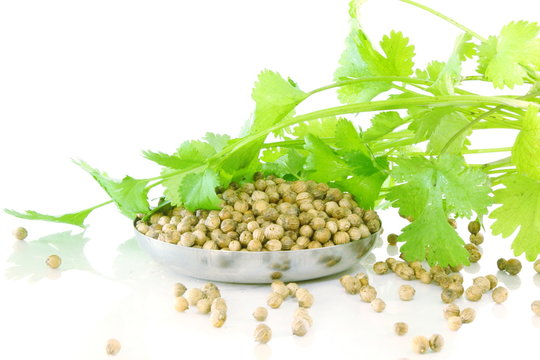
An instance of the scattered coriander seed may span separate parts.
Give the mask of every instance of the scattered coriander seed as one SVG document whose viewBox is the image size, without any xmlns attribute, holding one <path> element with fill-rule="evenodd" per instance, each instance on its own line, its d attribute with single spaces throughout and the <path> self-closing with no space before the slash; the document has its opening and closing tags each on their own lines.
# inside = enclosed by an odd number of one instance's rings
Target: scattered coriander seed
<svg viewBox="0 0 540 360">
<path fill-rule="evenodd" d="M 359 281 L 360 281 L 361 286 L 364 286 L 369 285 L 369 279 L 367 274 L 363 273 L 357 273 L 355 276 L 355 278 Z"/>
<path fill-rule="evenodd" d="M 484 276 L 489 280 L 490 284 L 490 290 L 492 290 L 497 287 L 498 283 L 498 279 L 495 275 L 491 275 L 492 274 Z"/>
<path fill-rule="evenodd" d="M 458 297 L 456 292 L 448 288 L 449 289 L 443 289 L 443 291 L 441 293 L 441 299 L 444 303 L 449 304 L 456 300 L 457 298 Z"/>
<path fill-rule="evenodd" d="M 267 305 L 272 308 L 275 309 L 279 308 L 281 305 L 283 301 L 283 297 L 280 294 L 273 292 L 268 296 L 267 301 Z"/>
<path fill-rule="evenodd" d="M 310 326 L 307 320 L 301 317 L 294 317 L 293 321 L 291 326 L 293 335 L 299 336 L 303 336 L 307 334 L 308 331 Z"/>
<path fill-rule="evenodd" d="M 485 293 L 490 290 L 491 286 L 491 282 L 485 277 L 481 276 L 473 279 L 473 284 L 477 286 L 481 289 L 483 293 Z"/>
<path fill-rule="evenodd" d="M 535 315 L 540 316 L 540 301 L 538 300 L 534 301 L 533 301 L 531 305 L 531 309 L 534 313 Z"/>
<path fill-rule="evenodd" d="M 305 308 L 300 307 L 295 310 L 294 317 L 297 317 L 305 319 L 308 323 L 310 327 L 311 326 L 313 325 L 313 320 L 308 311 L 306 308 Z"/>
<path fill-rule="evenodd" d="M 461 326 L 462 325 L 462 321 L 460 316 L 450 316 L 447 321 L 449 329 L 453 331 L 457 331 Z"/>
<path fill-rule="evenodd" d="M 314 301 L 314 297 L 313 296 L 307 289 L 299 288 L 296 293 L 296 297 L 298 301 L 299 306 L 303 308 L 309 308 L 313 305 Z"/>
<path fill-rule="evenodd" d="M 119 341 L 116 339 L 109 339 L 107 342 L 106 347 L 106 351 L 107 355 L 109 355 L 114 356 L 118 354 L 121 349 L 121 345 Z"/>
<path fill-rule="evenodd" d="M 176 283 L 174 286 L 174 296 L 177 297 L 183 296 L 187 289 L 186 288 L 182 283 Z"/>
<path fill-rule="evenodd" d="M 299 286 L 297 283 L 289 283 L 285 286 L 288 288 L 290 296 L 295 297 L 296 295 L 296 291 L 298 290 Z"/>
<path fill-rule="evenodd" d="M 361 284 L 359 280 L 354 277 L 350 276 L 343 277 L 342 284 L 346 292 L 350 294 L 357 294 L 360 292 Z"/>
<path fill-rule="evenodd" d="M 408 285 L 401 285 L 399 288 L 398 295 L 399 293 L 399 298 L 404 301 L 408 301 L 412 300 L 415 294 L 415 290 L 412 286 Z"/>
<path fill-rule="evenodd" d="M 465 292 L 465 297 L 470 301 L 479 301 L 482 297 L 483 292 L 481 288 L 480 287 L 476 285 L 471 285 L 473 286 L 468 287 Z"/>
<path fill-rule="evenodd" d="M 369 303 L 374 300 L 377 296 L 377 292 L 375 288 L 369 285 L 365 285 L 367 286 L 363 286 L 360 290 L 360 296 L 363 301 Z"/>
<path fill-rule="evenodd" d="M 456 283 L 451 283 L 448 289 L 454 292 L 457 298 L 461 297 L 464 293 L 465 290 L 462 284 Z"/>
<path fill-rule="evenodd" d="M 479 245 L 483 243 L 484 241 L 484 236 L 482 233 L 479 233 L 475 234 L 471 234 L 469 238 L 469 239 L 472 244 Z"/>
<path fill-rule="evenodd" d="M 460 311 L 459 306 L 453 303 L 451 303 L 444 308 L 443 312 L 445 319 L 448 319 L 453 316 L 458 316 L 460 315 Z"/>
<path fill-rule="evenodd" d="M 500 304 L 506 301 L 508 297 L 508 291 L 506 288 L 502 287 L 495 287 L 497 288 L 493 289 L 492 296 L 492 298 L 495 303 Z"/>
<path fill-rule="evenodd" d="M 469 261 L 473 263 L 476 263 L 481 259 L 482 255 L 480 251 L 475 249 L 473 249 L 469 251 Z"/>
<path fill-rule="evenodd" d="M 430 284 L 432 281 L 432 276 L 430 272 L 426 271 L 426 272 L 420 274 L 420 279 L 419 279 L 422 283 L 426 284 Z"/>
<path fill-rule="evenodd" d="M 266 308 L 262 307 L 257 307 L 252 314 L 256 321 L 265 321 L 268 315 L 268 311 Z"/>
<path fill-rule="evenodd" d="M 381 275 L 387 273 L 388 271 L 388 265 L 383 261 L 378 261 L 380 262 L 376 262 L 373 266 L 373 271 L 377 274 Z"/>
<path fill-rule="evenodd" d="M 441 335 L 437 334 L 435 334 L 431 336 L 429 340 L 429 345 L 432 351 L 435 352 L 439 352 L 442 348 L 444 345 L 444 339 Z"/>
<path fill-rule="evenodd" d="M 408 331 L 408 325 L 404 322 L 396 322 L 394 325 L 394 329 L 395 333 L 399 336 L 401 336 L 405 335 Z"/>
<path fill-rule="evenodd" d="M 475 320 L 476 314 L 476 313 L 474 309 L 470 308 L 466 308 L 461 311 L 460 316 L 462 323 L 467 324 L 465 323 L 470 323 Z"/>
<path fill-rule="evenodd" d="M 290 292 L 289 288 L 281 281 L 277 280 L 274 280 L 271 285 L 272 290 L 273 292 L 278 294 L 284 299 L 285 299 L 289 296 Z"/>
<path fill-rule="evenodd" d="M 497 266 L 500 271 L 502 271 L 506 270 L 507 261 L 503 258 L 499 258 L 497 261 Z"/>
<path fill-rule="evenodd" d="M 51 255 L 46 259 L 46 263 L 49 267 L 53 269 L 57 269 L 61 264 L 61 258 L 57 255 Z"/>
<path fill-rule="evenodd" d="M 534 270 L 538 273 L 540 273 L 540 259 L 538 260 L 536 260 L 533 265 Z"/>
<path fill-rule="evenodd" d="M 413 351 L 419 354 L 422 354 L 426 352 L 429 348 L 429 341 L 426 337 L 422 336 L 417 336 L 412 339 L 412 347 Z"/>
<path fill-rule="evenodd" d="M 207 298 L 203 298 L 198 301 L 196 305 L 198 310 L 201 314 L 207 314 L 210 312 L 211 308 L 212 301 L 211 300 Z"/>
<path fill-rule="evenodd" d="M 211 312 L 220 311 L 225 312 L 228 310 L 225 299 L 224 299 L 220 297 L 213 300 L 211 306 Z"/>
<path fill-rule="evenodd" d="M 268 325 L 264 324 L 258 324 L 254 332 L 254 335 L 255 341 L 261 344 L 265 344 L 269 342 L 271 340 L 272 334 L 271 328 Z"/>
<path fill-rule="evenodd" d="M 176 311 L 180 312 L 184 312 L 185 311 L 189 308 L 189 304 L 187 300 L 182 296 L 178 296 L 180 297 L 176 297 L 175 302 L 175 307 Z"/>
<path fill-rule="evenodd" d="M 218 288 L 215 284 L 211 283 L 205 283 L 201 288 L 202 294 L 203 292 L 203 297 L 208 298 L 211 303 L 214 299 L 222 297 L 221 296 L 221 294 Z"/>
<path fill-rule="evenodd" d="M 398 236 L 397 234 L 393 233 L 392 233 L 388 235 L 387 240 L 389 245 L 395 246 L 397 244 Z"/>
<path fill-rule="evenodd" d="M 370 302 L 371 306 L 374 311 L 379 313 L 385 310 L 386 305 L 383 300 L 379 298 L 376 298 Z"/>
<path fill-rule="evenodd" d="M 522 268 L 522 264 L 521 263 L 518 259 L 513 258 L 508 260 L 507 259 L 505 271 L 506 270 L 510 275 L 516 275 L 520 272 Z"/>
<path fill-rule="evenodd" d="M 471 234 L 478 234 L 481 228 L 481 224 L 477 221 L 471 221 L 468 225 L 468 229 Z"/>
<path fill-rule="evenodd" d="M 12 233 L 14 237 L 18 240 L 23 240 L 27 237 L 28 233 L 26 229 L 23 227 L 17 227 Z"/>
<path fill-rule="evenodd" d="M 185 293 L 184 296 L 187 300 L 188 301 L 190 306 L 196 306 L 197 302 L 203 298 L 204 296 L 203 291 L 197 288 L 190 288 L 192 289 L 188 289 Z"/>
<path fill-rule="evenodd" d="M 210 316 L 211 325 L 217 328 L 221 328 L 224 324 L 227 318 L 226 311 L 216 310 L 215 311 L 211 311 Z"/>
</svg>

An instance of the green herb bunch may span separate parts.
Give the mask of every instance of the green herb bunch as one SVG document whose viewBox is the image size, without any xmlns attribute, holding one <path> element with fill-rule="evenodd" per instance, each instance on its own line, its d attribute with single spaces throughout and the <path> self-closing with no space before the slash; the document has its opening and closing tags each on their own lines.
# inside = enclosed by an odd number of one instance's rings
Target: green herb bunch
<svg viewBox="0 0 540 360">
<path fill-rule="evenodd" d="M 164 186 L 164 195 L 158 207 L 166 204 L 181 205 L 189 209 L 218 209 L 220 204 L 215 188 L 228 186 L 232 182 L 250 181 L 255 172 L 277 175 L 290 180 L 307 179 L 324 182 L 353 194 L 360 205 L 366 208 L 389 205 L 398 208 L 401 215 L 413 221 L 401 230 L 402 252 L 408 261 L 423 260 L 443 266 L 470 263 L 463 241 L 448 222 L 448 218 L 483 218 L 491 204 L 497 206 L 488 216 L 496 220 L 492 226 L 493 234 L 508 237 L 520 228 L 512 246 L 516 255 L 524 252 L 529 260 L 535 259 L 540 251 L 540 25 L 525 21 L 511 22 L 502 28 L 499 34 L 486 38 L 434 10 L 410 0 L 399 0 L 425 10 L 459 27 L 463 32 L 456 40 L 447 62 L 433 61 L 424 69 L 414 69 L 415 48 L 401 32 L 392 31 L 381 39 L 378 47 L 370 41 L 359 25 L 357 14 L 360 0 L 350 2 L 351 31 L 335 74 L 335 83 L 307 92 L 290 79 L 285 79 L 276 72 L 265 70 L 260 73 L 251 95 L 256 104 L 254 114 L 237 138 L 209 133 L 203 139 L 183 142 L 174 154 L 144 151 L 144 157 L 162 166 L 160 176 L 147 179 L 136 179 L 127 176 L 118 182 L 80 160 L 77 164 L 94 177 L 112 199 L 83 211 L 57 216 L 44 215 L 33 211 L 19 212 L 6 210 L 9 214 L 26 219 L 45 220 L 83 226 L 88 213 L 112 202 L 128 217 L 153 213 L 147 197 L 149 190 L 158 185 Z M 484 129 L 504 129 L 516 131 L 514 146 L 506 148 L 474 149 L 468 139 L 471 134 Z M 296 107 L 313 95 L 334 88 L 342 105 L 302 114 L 295 114 Z M 521 96 L 484 96 L 465 90 L 471 81 L 491 82 L 495 88 L 512 88 L 518 85 L 529 85 L 529 92 Z M 463 154 L 488 153 L 503 153 L 499 160 L 484 164 L 467 164 Z M 345 116 L 365 112 L 374 113 L 370 126 L 359 127 Z M 462 75 L 462 64 L 467 58 L 477 61 L 476 74 Z"/>
</svg>

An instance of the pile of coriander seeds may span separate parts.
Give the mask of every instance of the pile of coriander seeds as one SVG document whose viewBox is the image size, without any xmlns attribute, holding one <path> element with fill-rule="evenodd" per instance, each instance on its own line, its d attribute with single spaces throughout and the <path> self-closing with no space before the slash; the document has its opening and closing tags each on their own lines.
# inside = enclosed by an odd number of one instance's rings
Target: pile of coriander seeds
<svg viewBox="0 0 540 360">
<path fill-rule="evenodd" d="M 222 201 L 221 210 L 198 210 L 193 212 L 181 207 L 174 207 L 165 212 L 156 212 L 150 217 L 148 222 L 137 220 L 136 229 L 147 236 L 169 243 L 183 246 L 213 250 L 246 251 L 271 251 L 312 249 L 343 244 L 368 237 L 381 229 L 381 222 L 376 212 L 360 208 L 351 195 L 335 188 L 330 188 L 327 184 L 301 180 L 292 182 L 273 176 L 264 177 L 260 174 L 255 174 L 253 182 L 247 182 L 240 185 L 233 183 L 226 189 L 220 189 L 217 194 Z"/>
</svg>

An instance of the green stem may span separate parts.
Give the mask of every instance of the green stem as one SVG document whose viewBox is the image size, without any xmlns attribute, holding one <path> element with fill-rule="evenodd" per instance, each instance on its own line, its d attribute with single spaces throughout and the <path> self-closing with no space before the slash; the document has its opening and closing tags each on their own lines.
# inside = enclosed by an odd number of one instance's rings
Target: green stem
<svg viewBox="0 0 540 360">
<path fill-rule="evenodd" d="M 374 77 L 368 77 L 358 78 L 346 80 L 341 81 L 318 88 L 309 92 L 308 96 L 330 89 L 338 87 L 360 83 L 369 82 L 400 82 L 414 84 L 430 85 L 434 82 L 428 80 L 416 79 L 407 77 L 391 76 L 378 76 Z"/>
<path fill-rule="evenodd" d="M 479 166 L 483 169 L 481 170 L 487 171 L 500 168 L 505 167 L 512 165 L 511 157 L 507 157 L 502 159 L 501 159 L 488 163 Z"/>
<path fill-rule="evenodd" d="M 452 19 L 435 10 L 411 0 L 399 0 L 401 1 L 417 7 L 426 11 L 450 23 L 464 31 L 474 37 L 483 42 L 488 40 L 477 33 L 463 25 Z"/>
</svg>

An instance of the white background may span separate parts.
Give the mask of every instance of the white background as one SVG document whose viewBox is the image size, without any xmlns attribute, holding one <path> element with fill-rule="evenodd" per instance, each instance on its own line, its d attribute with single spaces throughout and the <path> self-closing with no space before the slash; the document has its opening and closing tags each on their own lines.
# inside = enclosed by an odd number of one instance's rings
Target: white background
<svg viewBox="0 0 540 360">
<path fill-rule="evenodd" d="M 107 198 L 91 178 L 69 161 L 79 157 L 115 176 L 152 177 L 160 170 L 139 155 L 142 149 L 172 151 L 184 140 L 201 137 L 206 131 L 235 134 L 254 107 L 250 99 L 251 86 L 258 72 L 266 67 L 292 77 L 305 91 L 330 83 L 348 30 L 347 1 L 280 0 L 208 1 L 47 1 L 0 1 L 0 151 L 3 166 L 0 190 L 1 207 L 60 213 L 86 208 Z M 129 240 L 132 235 L 131 223 L 110 206 L 89 217 L 90 227 L 84 235 L 69 226 L 23 221 L 0 214 L 0 330 L 2 334 L 0 359 L 103 359 L 106 339 L 118 337 L 124 346 L 117 359 L 178 359 L 188 354 L 201 358 L 284 359 L 304 357 L 318 358 L 415 359 L 409 344 L 414 335 L 444 334 L 447 344 L 441 353 L 421 356 L 428 359 L 536 357 L 540 320 L 528 309 L 532 300 L 540 298 L 540 280 L 528 262 L 519 277 L 498 276 L 512 290 L 507 304 L 495 305 L 488 296 L 476 304 L 461 299 L 457 304 L 474 307 L 478 312 L 477 320 L 454 334 L 447 330 L 437 287 L 415 283 L 417 298 L 408 304 L 397 300 L 397 287 L 403 282 L 392 275 L 372 278 L 388 309 L 378 315 L 356 297 L 344 293 L 335 277 L 304 284 L 317 298 L 312 311 L 315 325 L 305 338 L 292 337 L 289 326 L 295 303 L 289 300 L 280 310 L 271 310 L 268 322 L 275 334 L 269 345 L 256 346 L 251 337 L 256 322 L 249 317 L 252 309 L 265 303 L 268 286 L 219 285 L 230 306 L 229 319 L 223 329 L 212 329 L 208 318 L 191 311 L 182 315 L 173 310 L 172 284 L 180 280 L 188 286 L 201 286 L 203 281 L 172 274 L 146 257 Z M 432 59 L 445 60 L 459 31 L 439 19 L 395 0 L 371 0 L 363 8 L 364 25 L 374 42 L 394 28 L 403 31 L 417 47 L 417 63 L 422 66 Z M 492 1 L 428 1 L 424 2 L 485 35 L 497 33 L 502 25 L 512 20 L 538 20 L 540 5 L 534 0 Z M 511 256 L 510 241 L 487 235 L 480 264 L 465 270 L 467 286 L 473 276 L 496 273 L 495 259 Z M 491 138 L 474 140 L 472 148 L 511 144 L 514 133 L 493 133 Z M 370 264 L 397 251 L 382 244 L 350 273 L 370 268 Z M 405 223 L 392 211 L 381 213 L 386 233 L 397 232 Z M 45 257 L 55 252 L 64 257 L 63 271 L 51 271 L 44 264 Z M 28 227 L 30 235 L 26 244 L 11 239 L 10 231 L 19 224 Z M 411 332 L 401 339 L 391 333 L 394 321 L 408 321 Z M 52 249 L 42 238 L 52 235 L 64 244 Z M 333 97 L 321 98 L 311 105 L 317 107 L 337 103 Z M 87 241 L 83 255 L 77 246 L 83 237 Z M 466 237 L 466 222 L 461 222 L 459 231 Z"/>
</svg>

